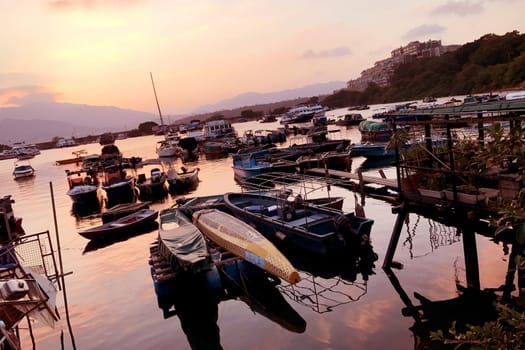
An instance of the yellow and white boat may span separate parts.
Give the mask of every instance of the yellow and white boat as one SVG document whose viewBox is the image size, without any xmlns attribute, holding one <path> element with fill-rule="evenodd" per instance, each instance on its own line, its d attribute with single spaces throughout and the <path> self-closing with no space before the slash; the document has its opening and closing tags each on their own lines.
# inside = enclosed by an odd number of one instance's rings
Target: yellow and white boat
<svg viewBox="0 0 525 350">
<path fill-rule="evenodd" d="M 278 277 L 292 284 L 300 281 L 301 277 L 297 271 L 283 254 L 268 240 L 259 232 L 249 225 L 225 212 L 215 209 L 203 209 L 193 213 L 193 222 L 200 230 L 219 246 Z"/>
</svg>

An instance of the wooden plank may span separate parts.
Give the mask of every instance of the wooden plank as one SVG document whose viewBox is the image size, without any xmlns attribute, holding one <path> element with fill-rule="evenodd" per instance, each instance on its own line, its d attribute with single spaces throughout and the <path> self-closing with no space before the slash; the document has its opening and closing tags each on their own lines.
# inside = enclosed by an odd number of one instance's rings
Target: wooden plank
<svg viewBox="0 0 525 350">
<path fill-rule="evenodd" d="M 358 174 L 343 171 L 320 168 L 312 168 L 308 169 L 304 169 L 307 173 L 317 175 L 327 175 L 331 177 L 337 177 L 351 180 L 355 180 L 359 181 L 360 179 Z M 396 179 L 389 179 L 364 175 L 361 175 L 362 181 L 366 184 L 375 184 L 384 186 L 394 190 L 398 190 L 397 181 Z"/>
</svg>

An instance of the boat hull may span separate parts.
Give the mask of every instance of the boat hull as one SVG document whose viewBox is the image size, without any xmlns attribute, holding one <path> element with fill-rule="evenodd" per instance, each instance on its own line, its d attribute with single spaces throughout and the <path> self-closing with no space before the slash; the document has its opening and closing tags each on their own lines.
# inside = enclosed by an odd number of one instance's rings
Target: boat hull
<svg viewBox="0 0 525 350">
<path fill-rule="evenodd" d="M 253 193 L 228 193 L 224 195 L 224 203 L 234 215 L 243 221 L 252 225 L 278 247 L 292 251 L 305 253 L 317 256 L 340 256 L 369 238 L 373 220 L 356 216 L 352 213 L 345 213 L 341 211 L 307 204 L 293 203 L 281 198 Z"/>
<path fill-rule="evenodd" d="M 129 203 L 133 202 L 136 198 L 136 193 L 135 189 L 134 178 L 127 178 L 129 179 L 119 180 L 102 186 L 106 194 L 107 199 L 106 205 L 109 209 L 115 205 L 125 203 Z"/>
<path fill-rule="evenodd" d="M 168 192 L 171 194 L 182 194 L 194 190 L 198 187 L 199 181 L 198 172 L 199 174 L 199 168 L 196 168 L 191 171 L 174 174 L 173 173 L 171 177 L 169 171 L 167 180 L 168 184 Z"/>
<path fill-rule="evenodd" d="M 70 189 L 67 194 L 71 199 L 74 203 L 81 205 L 87 205 L 98 204 L 100 203 L 99 199 L 98 186 L 94 185 L 79 185 L 81 186 L 76 186 Z"/>
<path fill-rule="evenodd" d="M 108 239 L 123 234 L 128 234 L 139 230 L 144 227 L 146 227 L 154 221 L 158 215 L 158 211 L 151 209 L 142 209 L 137 212 L 100 226 L 93 227 L 87 230 L 79 231 L 79 234 L 85 238 L 92 240 L 97 239 Z"/>
<path fill-rule="evenodd" d="M 244 259 L 282 279 L 287 281 L 292 284 L 300 281 L 300 276 L 293 266 L 279 250 L 259 232 L 249 225 L 226 213 L 216 209 L 205 209 L 193 213 L 193 220 L 196 226 L 205 234 L 218 245 L 230 252 Z"/>
<path fill-rule="evenodd" d="M 140 210 L 144 209 L 148 209 L 150 202 L 136 202 L 134 203 L 126 203 L 118 204 L 105 211 L 101 214 L 101 218 L 103 223 L 108 223 L 114 221 L 123 217 L 134 213 Z"/>
</svg>

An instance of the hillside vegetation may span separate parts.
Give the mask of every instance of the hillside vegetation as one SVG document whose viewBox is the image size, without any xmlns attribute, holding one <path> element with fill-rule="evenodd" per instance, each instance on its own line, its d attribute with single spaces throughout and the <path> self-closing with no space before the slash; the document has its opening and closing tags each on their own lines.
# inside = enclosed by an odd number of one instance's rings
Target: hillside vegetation
<svg viewBox="0 0 525 350">
<path fill-rule="evenodd" d="M 525 34 L 520 34 L 517 30 L 501 36 L 493 34 L 487 34 L 474 41 L 463 45 L 457 50 L 438 57 L 423 58 L 398 66 L 395 70 L 388 87 L 380 87 L 375 84 L 370 84 L 364 92 L 341 90 L 323 99 L 322 103 L 331 108 L 342 107 L 359 104 L 368 104 L 383 103 L 424 98 L 426 96 L 448 96 L 495 91 L 516 88 L 525 88 Z"/>
</svg>

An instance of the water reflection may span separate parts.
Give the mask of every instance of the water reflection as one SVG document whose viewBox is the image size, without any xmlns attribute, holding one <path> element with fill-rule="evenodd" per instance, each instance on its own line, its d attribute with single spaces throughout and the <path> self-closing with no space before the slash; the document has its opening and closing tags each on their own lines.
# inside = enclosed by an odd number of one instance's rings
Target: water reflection
<svg viewBox="0 0 525 350">
<path fill-rule="evenodd" d="M 95 202 L 87 204 L 85 203 L 79 203 L 73 202 L 75 203 L 72 203 L 71 211 L 71 215 L 75 217 L 78 221 L 82 220 L 83 218 L 90 217 L 94 215 L 100 214 L 102 206 L 100 202 Z"/>
<path fill-rule="evenodd" d="M 279 287 L 280 291 L 289 298 L 302 305 L 310 308 L 317 313 L 329 312 L 339 306 L 360 300 L 367 292 L 368 281 L 370 276 L 375 274 L 374 269 L 378 256 L 373 249 L 372 245 L 368 243 L 357 250 L 337 259 L 312 259 L 302 254 L 292 254 L 288 251 L 286 255 L 295 267 L 301 270 L 302 281 L 295 285 L 283 285 Z"/>
<path fill-rule="evenodd" d="M 152 232 L 153 231 L 158 230 L 159 225 L 157 221 L 153 221 L 152 223 L 146 224 L 140 226 L 140 229 L 133 230 L 129 230 L 114 236 L 109 237 L 105 237 L 100 239 L 89 240 L 84 249 L 83 254 L 100 249 L 110 246 L 116 243 L 125 241 L 130 239 L 136 236 Z"/>
<path fill-rule="evenodd" d="M 457 228 L 449 226 L 429 218 L 425 218 L 424 216 L 417 214 L 406 215 L 405 224 L 407 236 L 402 245 L 408 248 L 410 258 L 417 258 L 413 251 L 413 243 L 420 226 L 421 220 L 426 219 L 428 227 L 428 234 L 431 253 L 439 248 L 457 243 L 461 241 L 461 236 Z M 415 221 L 411 223 L 411 217 L 415 215 Z M 426 255 L 429 253 L 427 252 L 422 255 Z"/>
<path fill-rule="evenodd" d="M 497 310 L 503 305 L 511 309 L 523 311 L 525 296 L 525 270 L 519 265 L 519 261 L 523 261 L 523 254 L 525 247 L 519 240 L 518 229 L 509 235 L 505 235 L 505 240 L 498 242 L 498 236 L 494 240 L 496 244 L 503 242 L 503 253 L 508 256 L 508 264 L 503 285 L 481 289 L 478 256 L 475 234 L 494 237 L 494 228 L 486 224 L 484 220 L 477 220 L 472 216 L 454 221 L 442 215 L 439 211 L 435 211 L 434 215 L 426 211 L 422 214 L 416 214 L 416 221 L 411 224 L 410 220 L 415 213 L 411 211 L 400 217 L 407 230 L 407 238 L 402 244 L 410 250 L 410 258 L 416 257 L 412 250 L 418 228 L 422 226 L 422 218 L 428 219 L 429 241 L 432 253 L 437 248 L 454 244 L 461 241 L 463 245 L 464 259 L 466 278 L 466 286 L 461 285 L 457 265 L 455 270 L 456 278 L 455 284 L 456 294 L 453 298 L 434 300 L 415 290 L 411 298 L 404 288 L 391 267 L 402 266 L 386 259 L 383 268 L 391 283 L 405 306 L 401 310 L 403 316 L 413 318 L 414 322 L 410 329 L 414 336 L 414 349 L 440 349 L 457 347 L 458 343 L 448 346 L 442 341 L 434 341 L 431 333 L 440 331 L 445 339 L 454 339 L 458 334 L 469 331 L 471 326 L 480 326 L 488 322 L 495 321 L 500 315 Z M 483 330 L 479 329 L 480 335 L 487 334 Z M 514 284 L 517 275 L 518 289 Z M 512 248 L 509 254 L 509 244 Z M 462 338 L 468 343 L 468 338 Z M 455 219 L 462 217 L 458 215 Z"/>
<path fill-rule="evenodd" d="M 185 334 L 192 349 L 221 349 L 218 321 L 218 303 L 228 300 L 240 300 L 244 302 L 254 311 L 292 332 L 303 333 L 306 328 L 306 322 L 290 305 L 276 287 L 281 281 L 261 269 L 241 259 L 234 259 L 216 265 L 207 271 L 193 274 L 189 273 L 180 273 L 163 280 L 162 275 L 157 274 L 152 264 L 152 275 L 159 308 L 163 311 L 164 319 L 174 316 L 178 316 Z"/>
<path fill-rule="evenodd" d="M 458 345 L 452 345 L 448 347 L 441 342 L 431 341 L 431 333 L 439 330 L 443 332 L 447 337 L 451 337 L 450 328 L 454 323 L 457 331 L 462 332 L 467 331 L 467 325 L 481 325 L 486 322 L 493 321 L 497 318 L 495 302 L 497 298 L 494 289 L 488 289 L 482 290 L 474 288 L 468 288 L 456 283 L 457 292 L 458 296 L 448 299 L 433 301 L 417 292 L 413 293 L 414 298 L 420 303 L 416 305 L 403 288 L 393 270 L 389 268 L 385 268 L 386 274 L 405 305 L 402 311 L 403 316 L 413 318 L 414 324 L 410 327 L 410 331 L 414 334 L 414 349 L 422 350 L 425 349 L 433 349 L 454 348 Z"/>
</svg>

